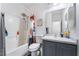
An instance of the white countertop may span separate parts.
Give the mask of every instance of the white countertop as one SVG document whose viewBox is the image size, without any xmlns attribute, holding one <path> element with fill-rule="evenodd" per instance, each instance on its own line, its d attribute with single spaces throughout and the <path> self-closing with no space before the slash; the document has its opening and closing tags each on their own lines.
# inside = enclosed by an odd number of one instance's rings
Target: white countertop
<svg viewBox="0 0 79 59">
<path fill-rule="evenodd" d="M 77 40 L 75 39 L 70 39 L 66 38 L 56 37 L 51 35 L 47 35 L 41 38 L 44 40 L 46 40 L 51 41 L 64 43 L 71 44 L 76 44 L 77 46 Z"/>
</svg>

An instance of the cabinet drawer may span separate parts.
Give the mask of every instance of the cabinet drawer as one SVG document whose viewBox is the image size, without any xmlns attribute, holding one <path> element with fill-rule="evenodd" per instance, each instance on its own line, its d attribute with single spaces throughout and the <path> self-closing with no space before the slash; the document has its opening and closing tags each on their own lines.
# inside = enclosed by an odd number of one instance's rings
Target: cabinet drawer
<svg viewBox="0 0 79 59">
<path fill-rule="evenodd" d="M 48 46 L 52 46 L 57 44 L 54 42 L 43 40 L 43 45 Z"/>
<path fill-rule="evenodd" d="M 65 43 L 55 42 L 44 40 L 43 41 L 43 55 L 46 56 L 77 56 L 77 45 L 67 44 Z"/>
<path fill-rule="evenodd" d="M 77 54 L 77 46 L 76 45 L 68 44 L 61 43 L 57 43 L 57 51 L 56 52 L 58 56 L 76 56 Z"/>
<path fill-rule="evenodd" d="M 56 43 L 53 43 L 49 41 L 45 41 L 44 39 L 43 44 L 44 42 L 43 47 L 43 56 L 55 56 L 56 55 L 56 51 L 55 48 L 56 50 L 55 46 L 56 48 Z"/>
</svg>

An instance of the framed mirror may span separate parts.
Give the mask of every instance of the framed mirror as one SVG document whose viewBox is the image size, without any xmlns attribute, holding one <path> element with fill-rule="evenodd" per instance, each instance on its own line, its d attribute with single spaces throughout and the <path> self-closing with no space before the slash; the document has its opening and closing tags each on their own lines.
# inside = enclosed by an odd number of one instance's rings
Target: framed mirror
<svg viewBox="0 0 79 59">
<path fill-rule="evenodd" d="M 47 29 L 48 27 L 48 34 L 56 34 L 54 35 L 58 34 L 56 35 L 60 34 L 61 30 L 62 32 L 61 26 L 62 28 L 61 23 L 62 18 L 63 20 L 63 15 L 64 9 L 59 9 L 61 10 L 57 10 L 49 12 L 45 15 L 45 25 Z"/>
<path fill-rule="evenodd" d="M 65 32 L 69 31 L 70 33 L 71 34 L 75 32 L 76 26 L 76 5 L 75 4 L 71 4 L 71 5 L 68 9 L 65 15 L 65 21 L 64 19 L 65 22 L 63 23 L 66 23 L 66 27 L 64 28 L 64 32 L 67 31 Z"/>
</svg>

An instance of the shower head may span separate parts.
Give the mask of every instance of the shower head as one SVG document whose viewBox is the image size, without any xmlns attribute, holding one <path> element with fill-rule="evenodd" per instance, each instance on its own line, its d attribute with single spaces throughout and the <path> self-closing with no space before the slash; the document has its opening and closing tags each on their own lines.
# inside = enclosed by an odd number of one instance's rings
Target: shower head
<svg viewBox="0 0 79 59">
<path fill-rule="evenodd" d="M 26 17 L 28 16 L 24 13 L 20 14 L 24 17 Z"/>
</svg>

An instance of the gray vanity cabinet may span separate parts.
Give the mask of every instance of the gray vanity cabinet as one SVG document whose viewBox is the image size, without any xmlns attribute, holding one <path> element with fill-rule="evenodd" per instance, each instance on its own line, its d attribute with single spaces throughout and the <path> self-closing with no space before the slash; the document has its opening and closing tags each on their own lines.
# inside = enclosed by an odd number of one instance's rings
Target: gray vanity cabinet
<svg viewBox="0 0 79 59">
<path fill-rule="evenodd" d="M 43 40 L 43 56 L 76 56 L 77 54 L 77 46 L 75 45 L 62 43 L 49 41 Z"/>
<path fill-rule="evenodd" d="M 59 56 L 76 56 L 77 54 L 77 47 L 78 46 L 69 44 L 61 43 L 57 43 L 56 47 L 57 46 L 56 54 L 57 53 L 56 55 Z"/>
<path fill-rule="evenodd" d="M 56 47 L 56 43 L 49 42 L 47 41 L 43 41 L 43 55 L 46 56 L 53 56 L 51 55 L 55 56 L 56 50 L 55 51 Z"/>
</svg>

